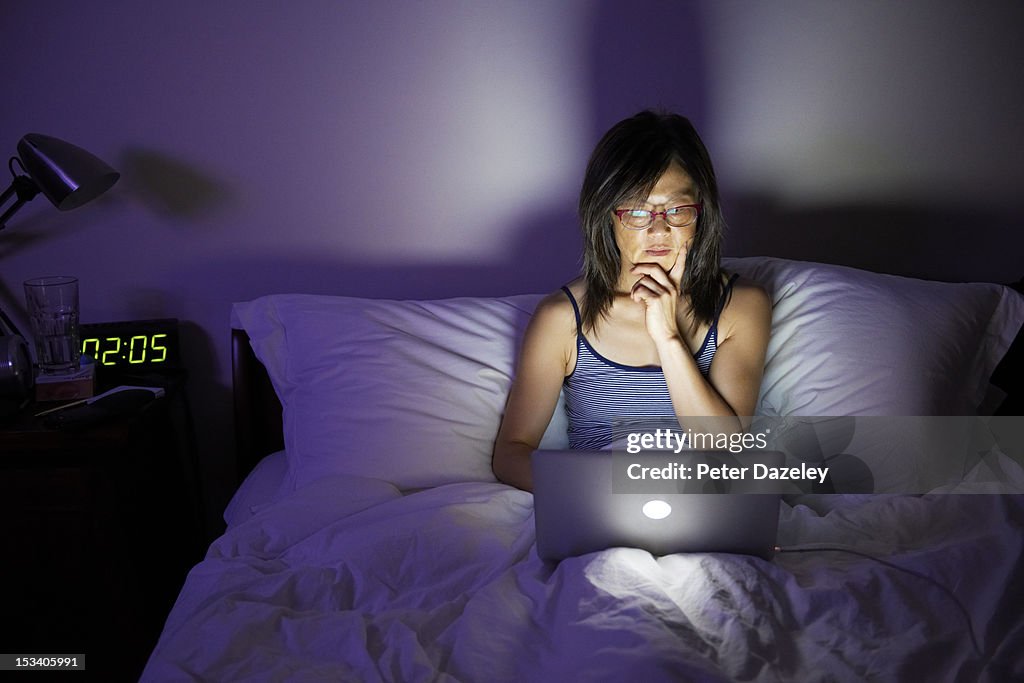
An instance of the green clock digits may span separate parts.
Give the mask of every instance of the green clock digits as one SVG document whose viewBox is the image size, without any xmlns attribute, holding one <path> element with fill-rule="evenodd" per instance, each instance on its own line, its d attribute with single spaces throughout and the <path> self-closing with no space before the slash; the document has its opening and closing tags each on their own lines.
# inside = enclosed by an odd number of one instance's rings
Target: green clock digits
<svg viewBox="0 0 1024 683">
<path fill-rule="evenodd" d="M 176 371 L 180 358 L 178 321 L 174 319 L 154 319 L 103 323 L 81 324 L 81 353 L 94 359 L 98 370 L 117 372 L 124 370 L 139 371 Z"/>
<path fill-rule="evenodd" d="M 148 335 L 134 335 L 125 340 L 120 337 L 109 337 L 103 338 L 93 337 L 82 339 L 81 355 L 89 355 L 102 365 L 107 366 L 113 366 L 126 362 L 131 365 L 146 364 L 156 364 L 166 362 L 168 355 L 166 343 L 167 334 L 163 333 Z"/>
</svg>

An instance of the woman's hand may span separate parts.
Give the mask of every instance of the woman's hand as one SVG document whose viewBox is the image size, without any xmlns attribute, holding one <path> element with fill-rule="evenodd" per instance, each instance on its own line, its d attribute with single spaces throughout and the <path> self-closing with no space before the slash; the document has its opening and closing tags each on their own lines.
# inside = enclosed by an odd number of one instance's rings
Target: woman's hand
<svg viewBox="0 0 1024 683">
<path fill-rule="evenodd" d="M 680 338 L 677 317 L 680 294 L 680 284 L 684 273 L 687 251 L 685 247 L 679 250 L 676 261 L 667 273 L 659 264 L 649 263 L 634 264 L 630 272 L 639 277 L 631 289 L 631 299 L 645 305 L 645 320 L 646 330 L 656 344 Z"/>
</svg>

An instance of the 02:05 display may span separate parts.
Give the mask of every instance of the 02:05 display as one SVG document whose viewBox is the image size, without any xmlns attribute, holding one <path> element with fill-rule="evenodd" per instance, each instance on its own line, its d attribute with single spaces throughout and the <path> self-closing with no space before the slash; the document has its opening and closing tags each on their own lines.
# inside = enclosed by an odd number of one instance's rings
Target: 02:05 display
<svg viewBox="0 0 1024 683">
<path fill-rule="evenodd" d="M 126 361 L 130 364 L 155 364 L 165 362 L 168 356 L 168 351 L 165 341 L 168 335 L 163 333 L 148 335 L 135 335 L 126 340 L 119 337 L 107 337 L 102 339 L 94 337 L 82 339 L 81 355 L 89 355 L 102 365 L 107 366 L 117 365 Z"/>
</svg>

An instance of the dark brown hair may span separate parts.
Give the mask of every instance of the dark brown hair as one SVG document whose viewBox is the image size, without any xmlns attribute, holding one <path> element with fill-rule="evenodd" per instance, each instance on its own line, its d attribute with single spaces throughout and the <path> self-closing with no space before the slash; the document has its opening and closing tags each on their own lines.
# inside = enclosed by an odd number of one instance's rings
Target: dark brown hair
<svg viewBox="0 0 1024 683">
<path fill-rule="evenodd" d="M 713 319 L 721 292 L 720 246 L 724 227 L 715 175 L 709 154 L 690 121 L 677 114 L 644 111 L 613 126 L 598 143 L 589 160 L 579 198 L 579 216 L 584 239 L 583 274 L 588 288 L 582 304 L 583 329 L 592 329 L 598 318 L 605 314 L 612 303 L 621 265 L 621 257 L 614 238 L 613 210 L 635 198 L 646 198 L 662 175 L 674 161 L 693 179 L 697 201 L 702 205 L 681 285 L 681 294 L 689 297 L 696 323 L 710 323 Z"/>
</svg>

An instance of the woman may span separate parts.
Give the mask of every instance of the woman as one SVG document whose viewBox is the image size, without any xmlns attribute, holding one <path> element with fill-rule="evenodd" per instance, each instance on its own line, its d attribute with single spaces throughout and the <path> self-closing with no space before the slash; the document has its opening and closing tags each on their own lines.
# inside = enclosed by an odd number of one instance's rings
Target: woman
<svg viewBox="0 0 1024 683">
<path fill-rule="evenodd" d="M 600 140 L 588 164 L 578 204 L 585 246 L 583 275 L 540 302 L 526 331 L 518 367 L 494 449 L 492 468 L 500 481 L 531 491 L 530 453 L 537 448 L 564 387 L 571 448 L 594 449 L 610 446 L 612 419 L 673 416 L 688 429 L 732 433 L 744 430 L 757 401 L 770 327 L 770 300 L 759 286 L 724 274 L 719 264 L 723 222 L 714 172 L 708 153 L 690 122 L 682 116 L 646 111 L 617 124 Z"/>
</svg>

